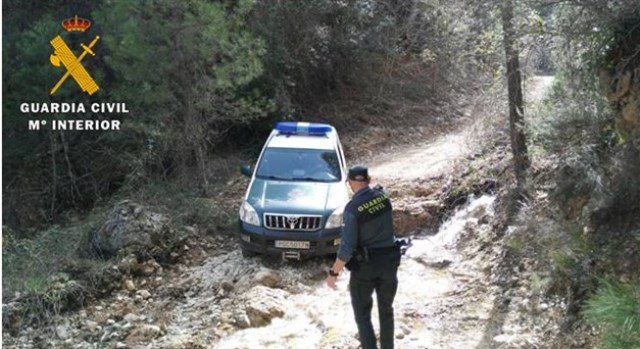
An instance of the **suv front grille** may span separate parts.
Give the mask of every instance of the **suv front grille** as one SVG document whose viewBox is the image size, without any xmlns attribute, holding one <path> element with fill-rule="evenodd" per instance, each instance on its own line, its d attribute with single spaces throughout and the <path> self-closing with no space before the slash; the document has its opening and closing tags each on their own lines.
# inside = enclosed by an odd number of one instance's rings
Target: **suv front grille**
<svg viewBox="0 0 640 349">
<path fill-rule="evenodd" d="M 281 214 L 264 213 L 264 217 L 265 227 L 272 230 L 311 231 L 319 230 L 321 223 L 321 216 L 305 216 Z"/>
</svg>

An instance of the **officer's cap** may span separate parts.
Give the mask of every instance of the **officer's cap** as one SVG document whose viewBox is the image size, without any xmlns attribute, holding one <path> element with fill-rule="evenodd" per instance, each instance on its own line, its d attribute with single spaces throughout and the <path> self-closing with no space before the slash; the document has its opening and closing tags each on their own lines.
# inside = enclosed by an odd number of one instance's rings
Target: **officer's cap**
<svg viewBox="0 0 640 349">
<path fill-rule="evenodd" d="M 368 169 L 368 168 L 364 166 L 357 165 L 352 167 L 351 167 L 348 172 L 348 179 L 356 181 L 364 181 L 369 180 Z"/>
</svg>

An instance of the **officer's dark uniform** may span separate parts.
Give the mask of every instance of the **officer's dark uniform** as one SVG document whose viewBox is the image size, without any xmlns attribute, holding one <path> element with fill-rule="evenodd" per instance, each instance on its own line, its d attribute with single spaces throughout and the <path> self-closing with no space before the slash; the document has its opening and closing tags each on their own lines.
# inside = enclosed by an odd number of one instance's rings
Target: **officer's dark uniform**
<svg viewBox="0 0 640 349">
<path fill-rule="evenodd" d="M 387 195 L 380 190 L 372 189 L 367 186 L 356 193 L 344 209 L 344 223 L 340 248 L 338 252 L 338 258 L 347 262 L 347 268 L 351 269 L 350 290 L 352 305 L 363 349 L 377 348 L 375 336 L 371 322 L 372 296 L 374 289 L 376 293 L 380 322 L 380 340 L 382 349 L 393 349 L 394 328 L 393 301 L 398 287 L 397 272 L 400 261 L 400 250 L 395 244 L 391 203 Z M 352 180 L 358 173 L 364 174 L 364 178 L 368 178 L 367 168 L 357 166 L 349 170 L 349 176 Z M 365 258 L 351 257 L 354 251 L 361 251 Z M 362 259 L 354 269 L 354 259 Z"/>
</svg>

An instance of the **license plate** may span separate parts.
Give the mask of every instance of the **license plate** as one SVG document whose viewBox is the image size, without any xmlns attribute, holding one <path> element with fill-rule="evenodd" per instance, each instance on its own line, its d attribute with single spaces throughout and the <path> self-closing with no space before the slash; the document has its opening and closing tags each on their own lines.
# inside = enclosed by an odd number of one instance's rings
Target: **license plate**
<svg viewBox="0 0 640 349">
<path fill-rule="evenodd" d="M 310 242 L 308 241 L 296 241 L 280 240 L 276 240 L 275 243 L 275 247 L 278 248 L 282 248 L 303 249 L 309 249 L 310 247 Z"/>
</svg>

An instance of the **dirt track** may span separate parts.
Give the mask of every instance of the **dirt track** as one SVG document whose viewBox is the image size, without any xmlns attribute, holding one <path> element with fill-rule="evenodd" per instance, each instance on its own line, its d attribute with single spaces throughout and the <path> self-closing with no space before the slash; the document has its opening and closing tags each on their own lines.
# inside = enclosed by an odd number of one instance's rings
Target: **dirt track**
<svg viewBox="0 0 640 349">
<path fill-rule="evenodd" d="M 327 267 L 332 263 L 327 259 L 315 259 L 297 263 L 276 261 L 259 258 L 244 259 L 237 248 L 227 246 L 194 267 L 181 266 L 156 278 L 155 287 L 139 285 L 134 289 L 118 293 L 78 312 L 62 316 L 51 329 L 55 336 L 46 343 L 55 347 L 96 348 L 359 348 L 347 289 L 348 273 L 339 278 L 337 292 L 324 285 Z M 396 326 L 396 348 L 462 349 L 483 349 L 495 339 L 487 337 L 495 316 L 494 291 L 491 279 L 500 247 L 491 243 L 494 196 L 484 196 L 473 200 L 444 223 L 436 236 L 418 235 L 399 269 L 400 286 L 395 304 Z M 371 176 L 386 187 L 404 186 L 401 195 L 412 189 L 411 182 L 436 180 L 444 184 L 452 175 L 452 163 L 468 156 L 466 128 L 405 149 L 402 153 L 388 154 L 370 163 Z M 31 345 L 15 347 L 39 347 L 30 339 Z M 542 80 L 547 87 L 551 80 Z"/>
<path fill-rule="evenodd" d="M 171 317 L 177 320 L 157 343 L 172 346 L 187 340 L 213 348 L 358 348 L 357 334 L 347 290 L 348 272 L 340 277 L 337 291 L 330 290 L 324 284 L 325 271 L 332 261 L 320 259 L 300 263 L 266 264 L 261 258 L 243 259 L 237 250 L 224 255 L 211 258 L 203 265 L 185 272 L 201 292 L 184 302 L 176 303 Z M 470 242 L 463 252 L 457 249 L 457 240 L 473 235 L 477 238 L 487 234 L 492 214 L 493 197 L 484 197 L 474 201 L 472 205 L 461 211 L 442 227 L 441 232 L 433 237 L 418 237 L 414 242 L 414 246 L 404 258 L 399 273 L 400 286 L 395 305 L 397 347 L 405 348 L 475 348 L 481 341 L 492 304 L 486 273 L 490 262 L 473 259 L 465 252 L 478 249 L 478 245 Z M 428 181 L 437 177 L 441 182 L 450 176 L 453 162 L 467 155 L 465 141 L 465 129 L 457 133 L 445 135 L 397 154 L 383 156 L 369 165 L 371 174 L 378 183 L 392 187 L 420 180 Z M 230 279 L 236 280 L 230 294 L 221 303 L 221 317 L 232 319 L 227 327 L 203 321 L 198 309 L 199 305 L 211 302 L 222 287 L 215 287 Z M 238 317 L 255 310 L 255 305 L 247 303 L 248 295 L 253 297 L 258 293 L 263 299 L 261 306 L 271 319 L 265 326 L 237 329 Z M 210 326 L 217 326 L 220 331 L 209 337 Z M 217 336 L 221 337 L 216 345 L 207 344 Z"/>
</svg>

